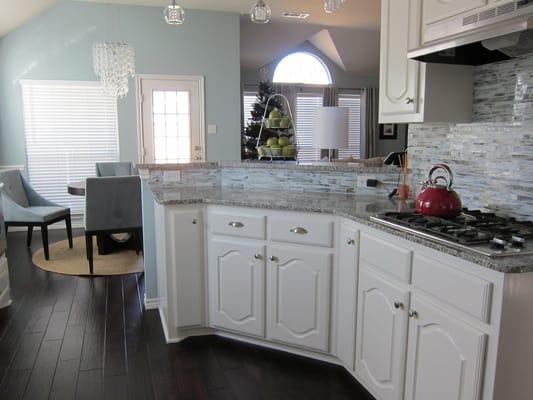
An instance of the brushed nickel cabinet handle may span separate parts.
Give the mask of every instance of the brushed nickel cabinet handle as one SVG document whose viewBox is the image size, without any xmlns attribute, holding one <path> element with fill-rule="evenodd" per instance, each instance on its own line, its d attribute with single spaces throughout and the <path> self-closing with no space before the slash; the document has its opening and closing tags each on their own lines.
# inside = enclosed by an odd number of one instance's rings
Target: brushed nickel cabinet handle
<svg viewBox="0 0 533 400">
<path fill-rule="evenodd" d="M 262 258 L 262 255 L 260 254 L 255 254 L 254 257 L 254 259 L 259 260 L 263 259 Z"/>
<path fill-rule="evenodd" d="M 349 245 L 353 245 L 355 244 L 355 240 L 350 238 L 350 239 L 347 240 L 347 244 Z"/>
<path fill-rule="evenodd" d="M 406 100 L 406 104 L 410 104 L 414 103 L 414 99 L 410 97 L 407 97 Z"/>
<path fill-rule="evenodd" d="M 274 262 L 278 261 L 277 257 L 273 256 L 270 256 L 270 261 Z"/>
<path fill-rule="evenodd" d="M 195 219 L 193 219 L 192 222 L 192 224 L 195 224 L 193 225 L 197 224 L 197 220 Z"/>
<path fill-rule="evenodd" d="M 308 232 L 305 228 L 301 227 L 298 227 L 290 229 L 290 232 L 293 233 L 303 235 L 307 234 Z"/>
<path fill-rule="evenodd" d="M 403 309 L 404 307 L 403 303 L 398 301 L 395 301 L 394 303 L 394 307 L 397 309 Z"/>
<path fill-rule="evenodd" d="M 409 314 L 408 314 L 410 318 L 416 318 L 414 319 L 418 318 L 419 315 L 417 311 L 413 310 L 409 310 Z"/>
<path fill-rule="evenodd" d="M 230 226 L 234 228 L 243 228 L 244 226 L 244 224 L 240 222 L 236 221 L 233 221 L 229 223 L 229 227 Z"/>
</svg>

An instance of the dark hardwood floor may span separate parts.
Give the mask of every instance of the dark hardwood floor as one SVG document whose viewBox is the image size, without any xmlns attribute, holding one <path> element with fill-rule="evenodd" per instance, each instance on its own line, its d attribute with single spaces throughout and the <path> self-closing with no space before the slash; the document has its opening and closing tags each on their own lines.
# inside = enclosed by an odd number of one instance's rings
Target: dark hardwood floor
<svg viewBox="0 0 533 400">
<path fill-rule="evenodd" d="M 8 243 L 13 305 L 0 311 L 0 400 L 29 399 L 169 399 L 192 400 L 332 399 L 369 400 L 373 398 L 347 374 L 342 368 L 213 336 L 189 339 L 179 344 L 167 345 L 164 340 L 158 313 L 144 310 L 142 304 L 144 281 L 142 274 L 112 277 L 82 278 L 46 273 L 31 264 L 31 251 L 25 247 L 25 233 L 9 233 Z M 50 231 L 50 241 L 64 240 L 65 231 Z M 32 250 L 36 250 L 41 242 L 35 238 Z"/>
</svg>

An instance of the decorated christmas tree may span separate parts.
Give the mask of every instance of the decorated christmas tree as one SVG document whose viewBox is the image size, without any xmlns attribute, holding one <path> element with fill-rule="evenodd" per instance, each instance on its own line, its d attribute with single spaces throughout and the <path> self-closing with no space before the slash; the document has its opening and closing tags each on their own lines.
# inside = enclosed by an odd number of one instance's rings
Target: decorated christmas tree
<svg viewBox="0 0 533 400">
<path fill-rule="evenodd" d="M 262 120 L 269 97 L 275 93 L 272 82 L 268 81 L 259 82 L 257 98 L 249 117 L 247 125 L 244 129 L 242 137 L 241 155 L 242 159 L 258 159 L 257 148 L 257 142 L 261 128 Z M 283 104 L 279 98 L 272 98 L 269 104 L 266 116 L 268 117 L 271 111 L 278 109 L 283 115 Z M 270 137 L 278 137 L 278 132 L 264 128 L 261 137 L 260 145 L 264 144 Z"/>
</svg>

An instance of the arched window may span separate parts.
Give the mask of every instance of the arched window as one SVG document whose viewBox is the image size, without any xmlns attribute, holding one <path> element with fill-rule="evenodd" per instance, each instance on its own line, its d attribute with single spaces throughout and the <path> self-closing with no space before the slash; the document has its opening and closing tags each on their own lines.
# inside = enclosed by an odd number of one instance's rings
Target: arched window
<svg viewBox="0 0 533 400">
<path fill-rule="evenodd" d="M 276 83 L 314 84 L 319 85 L 328 85 L 332 83 L 331 74 L 322 60 L 316 56 L 312 54 L 304 52 L 297 52 L 287 56 L 280 61 L 277 66 L 274 73 L 273 80 Z"/>
</svg>

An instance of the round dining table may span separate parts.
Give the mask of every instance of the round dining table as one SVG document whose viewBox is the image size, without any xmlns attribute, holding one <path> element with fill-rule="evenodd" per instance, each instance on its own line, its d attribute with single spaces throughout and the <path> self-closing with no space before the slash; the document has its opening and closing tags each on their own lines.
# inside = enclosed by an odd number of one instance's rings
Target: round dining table
<svg viewBox="0 0 533 400">
<path fill-rule="evenodd" d="M 86 182 L 85 180 L 83 181 L 79 181 L 69 182 L 67 186 L 67 190 L 69 194 L 77 196 L 85 196 L 86 186 Z"/>
</svg>

